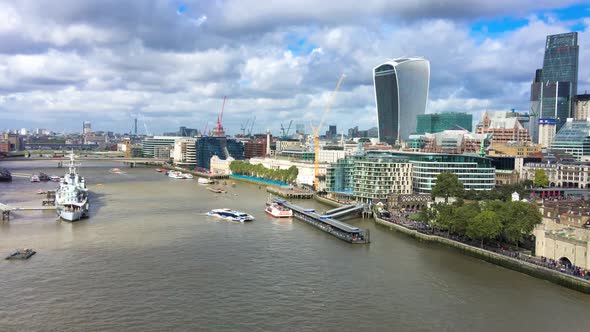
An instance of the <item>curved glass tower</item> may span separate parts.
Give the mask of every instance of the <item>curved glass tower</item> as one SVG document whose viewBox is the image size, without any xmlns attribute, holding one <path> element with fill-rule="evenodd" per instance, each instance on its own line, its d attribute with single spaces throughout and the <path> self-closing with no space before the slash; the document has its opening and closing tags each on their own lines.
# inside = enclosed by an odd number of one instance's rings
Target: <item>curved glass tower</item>
<svg viewBox="0 0 590 332">
<path fill-rule="evenodd" d="M 401 58 L 388 61 L 374 68 L 373 73 L 378 121 L 379 140 L 393 145 L 398 141 L 407 140 L 410 134 L 416 131 L 417 115 L 424 114 L 428 97 L 430 70 L 429 61 L 423 58 Z"/>
</svg>

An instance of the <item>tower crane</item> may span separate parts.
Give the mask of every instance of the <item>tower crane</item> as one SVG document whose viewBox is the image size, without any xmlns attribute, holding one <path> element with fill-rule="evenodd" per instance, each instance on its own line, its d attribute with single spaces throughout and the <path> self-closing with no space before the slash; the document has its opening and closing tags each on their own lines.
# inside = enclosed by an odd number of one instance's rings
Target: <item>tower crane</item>
<svg viewBox="0 0 590 332">
<path fill-rule="evenodd" d="M 314 161 L 314 180 L 313 178 L 314 189 L 317 191 L 319 188 L 319 135 L 324 121 L 334 101 L 336 95 L 346 75 L 342 74 L 339 79 L 337 84 L 330 98 L 326 107 L 319 123 L 317 127 L 314 127 L 312 122 L 311 125 L 312 131 L 314 138 L 314 152 L 315 156 Z"/>
<path fill-rule="evenodd" d="M 291 126 L 293 121 L 291 120 L 286 130 L 282 123 L 281 125 L 282 137 L 282 138 L 286 139 L 288 137 Z"/>
<path fill-rule="evenodd" d="M 220 115 L 217 120 L 217 124 L 216 131 L 217 131 L 216 135 L 219 136 L 224 136 L 222 124 L 223 114 L 226 101 L 226 96 L 224 96 L 223 101 L 222 107 Z"/>
</svg>

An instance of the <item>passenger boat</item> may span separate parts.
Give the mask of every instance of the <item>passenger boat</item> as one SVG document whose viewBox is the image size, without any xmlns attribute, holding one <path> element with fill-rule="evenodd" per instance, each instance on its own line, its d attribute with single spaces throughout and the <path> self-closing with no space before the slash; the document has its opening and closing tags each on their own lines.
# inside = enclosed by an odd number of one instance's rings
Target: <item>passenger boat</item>
<svg viewBox="0 0 590 332">
<path fill-rule="evenodd" d="M 198 179 L 198 183 L 201 184 L 205 185 L 212 184 L 215 182 L 211 179 L 203 177 L 199 177 Z"/>
<path fill-rule="evenodd" d="M 189 173 L 182 173 L 183 178 L 186 179 L 193 179 L 193 175 Z"/>
<path fill-rule="evenodd" d="M 61 182 L 61 177 L 55 175 L 51 175 L 50 178 L 51 181 L 56 182 Z"/>
<path fill-rule="evenodd" d="M 32 175 L 30 181 L 33 182 L 40 182 L 40 180 L 38 176 L 36 175 Z"/>
<path fill-rule="evenodd" d="M 266 206 L 265 212 L 273 217 L 278 218 L 289 218 L 293 216 L 293 211 L 290 209 L 280 205 L 276 203 L 272 203 Z"/>
<path fill-rule="evenodd" d="M 226 191 L 221 188 L 217 188 L 207 187 L 207 191 L 208 190 L 215 193 L 226 193 Z"/>
<path fill-rule="evenodd" d="M 28 259 L 36 253 L 34 250 L 26 248 L 22 249 L 17 249 L 12 252 L 5 258 L 6 260 L 17 259 L 25 260 Z"/>
<path fill-rule="evenodd" d="M 168 172 L 168 177 L 169 177 L 177 179 L 182 179 L 184 178 L 181 172 L 177 171 L 172 171 L 172 170 Z"/>
<path fill-rule="evenodd" d="M 246 213 L 225 208 L 221 209 L 214 209 L 207 213 L 207 215 L 227 220 L 242 222 L 250 222 L 254 220 L 254 217 Z"/>
</svg>

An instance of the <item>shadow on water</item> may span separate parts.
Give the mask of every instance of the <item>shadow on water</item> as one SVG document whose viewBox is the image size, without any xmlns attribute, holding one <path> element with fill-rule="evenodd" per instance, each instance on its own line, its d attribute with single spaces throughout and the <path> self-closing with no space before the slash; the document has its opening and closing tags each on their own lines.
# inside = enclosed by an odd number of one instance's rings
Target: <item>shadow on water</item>
<svg viewBox="0 0 590 332">
<path fill-rule="evenodd" d="M 98 214 L 101 209 L 105 206 L 106 206 L 106 198 L 108 195 L 104 193 L 100 193 L 93 191 L 89 191 L 88 200 L 89 198 L 90 206 L 90 218 Z"/>
</svg>

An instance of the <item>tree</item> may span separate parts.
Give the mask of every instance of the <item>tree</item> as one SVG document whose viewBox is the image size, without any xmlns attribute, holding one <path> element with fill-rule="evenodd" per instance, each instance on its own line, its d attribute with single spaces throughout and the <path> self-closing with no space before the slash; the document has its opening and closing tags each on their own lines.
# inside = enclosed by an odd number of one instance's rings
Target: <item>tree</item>
<svg viewBox="0 0 590 332">
<path fill-rule="evenodd" d="M 466 235 L 470 238 L 474 240 L 481 240 L 481 246 L 483 249 L 483 244 L 484 240 L 488 240 L 496 238 L 500 233 L 502 229 L 502 225 L 495 212 L 489 210 L 485 210 L 476 215 L 467 226 L 466 231 Z"/>
<path fill-rule="evenodd" d="M 528 235 L 533 231 L 534 227 L 542 221 L 542 216 L 535 205 L 525 202 L 506 202 L 507 208 L 505 209 L 506 215 L 503 221 L 503 225 L 502 234 L 507 241 L 514 244 L 518 247 L 519 243 L 523 240 L 524 236 Z"/>
<path fill-rule="evenodd" d="M 463 197 L 464 193 L 464 189 L 463 185 L 456 174 L 448 172 L 444 172 L 437 175 L 436 183 L 432 190 L 432 195 L 435 197 L 445 197 L 445 203 L 448 203 L 448 197 Z"/>
<path fill-rule="evenodd" d="M 455 220 L 452 225 L 451 231 L 456 234 L 462 236 L 466 234 L 467 227 L 472 220 L 480 213 L 480 207 L 478 202 L 474 202 L 469 204 L 464 205 L 458 208 L 456 212 L 456 216 Z"/>
<path fill-rule="evenodd" d="M 545 170 L 541 169 L 536 169 L 535 171 L 534 184 L 535 186 L 542 187 L 548 187 L 549 185 L 549 180 Z"/>
</svg>

